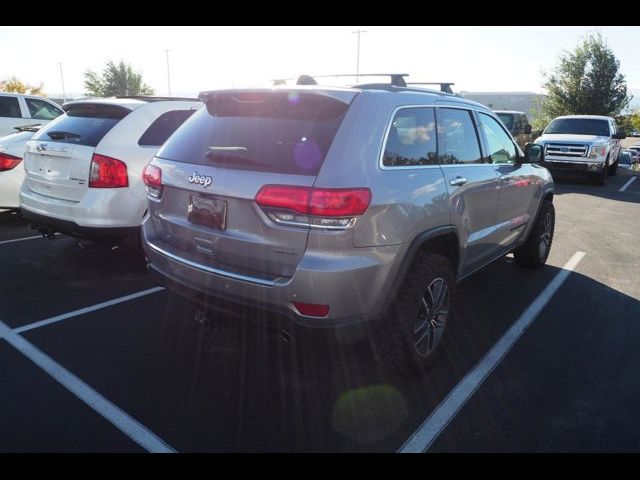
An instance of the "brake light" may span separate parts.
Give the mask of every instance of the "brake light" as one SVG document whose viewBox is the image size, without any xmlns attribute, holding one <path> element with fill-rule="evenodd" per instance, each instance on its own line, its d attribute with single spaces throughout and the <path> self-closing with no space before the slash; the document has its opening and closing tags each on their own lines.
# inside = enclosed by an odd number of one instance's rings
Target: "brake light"
<svg viewBox="0 0 640 480">
<path fill-rule="evenodd" d="M 311 304 L 299 302 L 292 302 L 300 314 L 307 316 L 318 317 L 327 317 L 329 312 L 329 305 Z"/>
<path fill-rule="evenodd" d="M 94 154 L 91 162 L 89 182 L 89 187 L 94 188 L 115 188 L 128 187 L 128 182 L 127 167 L 125 163 L 116 159 L 98 154 Z"/>
<path fill-rule="evenodd" d="M 149 164 L 144 167 L 142 178 L 147 189 L 147 193 L 152 196 L 157 198 L 160 197 L 162 189 L 162 169 L 154 165 Z"/>
<path fill-rule="evenodd" d="M 22 160 L 22 158 L 4 153 L 0 153 L 0 171 L 5 171 L 10 170 L 16 167 Z"/>
<path fill-rule="evenodd" d="M 280 185 L 264 185 L 256 196 L 255 200 L 257 204 L 267 211 L 270 218 L 278 223 L 300 226 L 310 226 L 315 228 L 338 229 L 344 229 L 351 228 L 355 223 L 356 217 L 363 214 L 369 206 L 371 199 L 371 191 L 366 188 L 338 189 L 320 188 Z"/>
</svg>

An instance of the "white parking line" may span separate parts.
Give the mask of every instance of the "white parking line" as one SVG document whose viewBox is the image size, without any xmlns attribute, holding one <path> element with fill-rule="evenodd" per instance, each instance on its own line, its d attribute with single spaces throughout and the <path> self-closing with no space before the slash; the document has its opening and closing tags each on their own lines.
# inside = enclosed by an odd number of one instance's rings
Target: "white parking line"
<svg viewBox="0 0 640 480">
<path fill-rule="evenodd" d="M 5 340 L 78 398 L 103 417 L 140 446 L 150 452 L 157 453 L 171 453 L 176 451 L 156 435 L 88 385 L 10 328 L 0 321 L 0 337 Z"/>
<path fill-rule="evenodd" d="M 622 192 L 626 190 L 633 181 L 635 181 L 637 177 L 635 176 L 634 176 L 628 180 L 620 189 L 619 191 Z"/>
<path fill-rule="evenodd" d="M 506 355 L 536 318 L 585 255 L 585 252 L 576 252 L 547 286 L 499 340 L 480 361 L 456 386 L 412 435 L 399 450 L 400 453 L 416 453 L 426 451 L 463 406 Z"/>
<path fill-rule="evenodd" d="M 13 330 L 16 333 L 21 333 L 58 322 L 73 317 L 98 310 L 141 297 L 164 290 L 164 287 L 154 287 L 149 289 L 138 292 L 111 300 L 53 317 L 39 321 L 17 328 Z"/>
<path fill-rule="evenodd" d="M 37 236 L 33 236 L 15 239 L 0 241 L 0 245 L 13 243 L 18 242 L 35 239 L 39 238 L 43 238 L 42 235 L 35 235 Z M 55 235 L 59 235 L 57 232 Z"/>
</svg>

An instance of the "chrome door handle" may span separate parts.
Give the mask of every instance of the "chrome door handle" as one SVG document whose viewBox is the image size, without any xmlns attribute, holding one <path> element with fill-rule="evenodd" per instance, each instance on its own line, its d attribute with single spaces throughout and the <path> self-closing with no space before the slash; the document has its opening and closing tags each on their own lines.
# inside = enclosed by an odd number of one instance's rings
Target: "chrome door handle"
<svg viewBox="0 0 640 480">
<path fill-rule="evenodd" d="M 513 177 L 509 175 L 501 175 L 500 178 L 501 181 L 507 183 L 505 182 L 509 182 Z"/>
<path fill-rule="evenodd" d="M 455 178 L 450 179 L 450 185 L 455 186 L 461 186 L 467 183 L 469 181 L 465 178 L 460 176 L 456 176 Z"/>
</svg>

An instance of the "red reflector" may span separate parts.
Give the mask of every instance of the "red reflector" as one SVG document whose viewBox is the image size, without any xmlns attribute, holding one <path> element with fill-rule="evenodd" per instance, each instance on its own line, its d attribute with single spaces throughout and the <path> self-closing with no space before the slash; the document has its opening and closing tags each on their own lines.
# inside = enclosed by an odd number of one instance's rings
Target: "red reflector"
<svg viewBox="0 0 640 480">
<path fill-rule="evenodd" d="M 128 181 L 127 168 L 125 163 L 119 160 L 98 154 L 94 154 L 92 158 L 89 181 L 89 187 L 96 188 L 119 188 L 128 186 Z"/>
<path fill-rule="evenodd" d="M 307 316 L 320 317 L 326 317 L 329 312 L 329 306 L 327 305 L 312 304 L 297 302 L 292 302 L 300 314 Z"/>
<path fill-rule="evenodd" d="M 333 189 L 278 185 L 264 185 L 256 196 L 255 200 L 261 207 L 282 208 L 305 214 L 327 217 L 346 217 L 363 214 L 368 207 L 371 199 L 371 191 L 366 188 L 344 189 Z"/>
<path fill-rule="evenodd" d="M 22 160 L 22 158 L 11 155 L 4 153 L 0 153 L 0 171 L 5 171 L 10 170 L 16 167 Z"/>
<path fill-rule="evenodd" d="M 162 184 L 162 170 L 158 167 L 154 165 L 146 165 L 143 171 L 143 180 L 146 186 L 160 188 Z"/>
</svg>

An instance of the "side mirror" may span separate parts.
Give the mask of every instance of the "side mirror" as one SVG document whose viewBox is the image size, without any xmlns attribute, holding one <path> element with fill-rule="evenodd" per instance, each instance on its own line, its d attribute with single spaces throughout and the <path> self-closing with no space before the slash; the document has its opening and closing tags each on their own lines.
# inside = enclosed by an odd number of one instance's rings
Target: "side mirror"
<svg viewBox="0 0 640 480">
<path fill-rule="evenodd" d="M 525 124 L 524 129 L 524 134 L 528 134 L 527 135 L 532 133 L 532 128 L 530 124 Z"/>
<path fill-rule="evenodd" d="M 626 138 L 626 136 L 625 132 L 619 131 L 619 132 L 613 135 L 612 138 L 616 139 L 620 139 L 621 140 Z"/>
<path fill-rule="evenodd" d="M 525 163 L 540 163 L 543 159 L 543 149 L 542 145 L 529 142 L 525 144 L 524 148 L 525 158 Z"/>
</svg>

